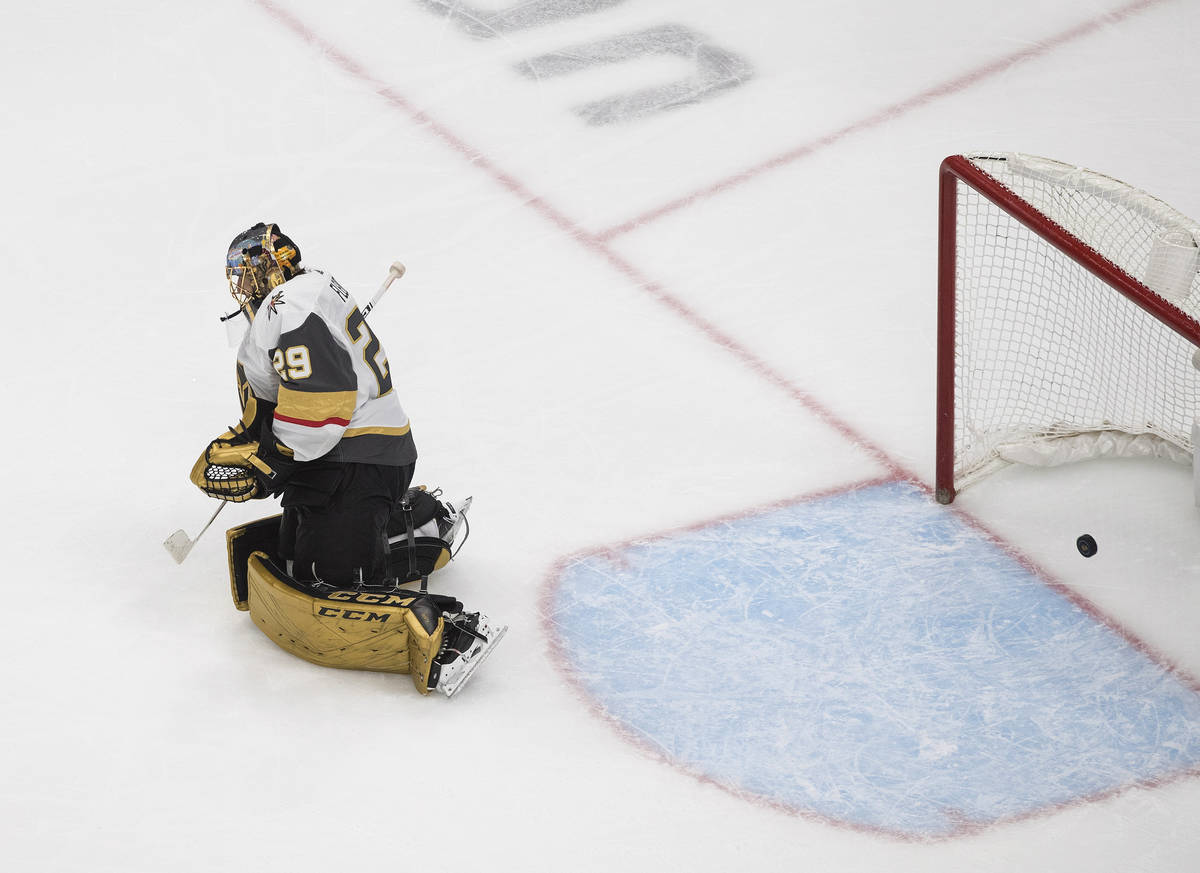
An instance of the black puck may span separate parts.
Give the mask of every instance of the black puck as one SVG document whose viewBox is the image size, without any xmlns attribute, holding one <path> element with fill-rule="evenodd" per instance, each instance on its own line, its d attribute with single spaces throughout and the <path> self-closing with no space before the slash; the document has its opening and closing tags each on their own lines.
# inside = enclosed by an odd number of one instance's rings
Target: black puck
<svg viewBox="0 0 1200 873">
<path fill-rule="evenodd" d="M 1098 547 L 1095 538 L 1089 534 L 1083 534 L 1078 537 L 1076 541 L 1077 548 L 1080 554 L 1086 558 L 1090 558 L 1098 552 Z"/>
</svg>

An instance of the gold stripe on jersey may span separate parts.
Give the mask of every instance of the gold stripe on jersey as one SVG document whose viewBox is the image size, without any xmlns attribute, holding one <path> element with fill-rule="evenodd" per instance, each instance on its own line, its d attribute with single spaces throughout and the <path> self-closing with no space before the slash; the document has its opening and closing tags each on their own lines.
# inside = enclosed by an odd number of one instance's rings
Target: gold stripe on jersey
<svg viewBox="0 0 1200 873">
<path fill-rule="evenodd" d="M 347 426 L 356 409 L 357 391 L 313 392 L 298 391 L 281 385 L 278 391 L 278 402 L 275 411 L 276 419 L 304 426 L 319 427 L 329 424 L 337 424 L 343 427 Z"/>
<path fill-rule="evenodd" d="M 350 428 L 345 431 L 344 437 L 348 438 L 365 435 L 402 436 L 410 433 L 410 425 L 406 425 L 402 427 L 362 427 Z"/>
</svg>

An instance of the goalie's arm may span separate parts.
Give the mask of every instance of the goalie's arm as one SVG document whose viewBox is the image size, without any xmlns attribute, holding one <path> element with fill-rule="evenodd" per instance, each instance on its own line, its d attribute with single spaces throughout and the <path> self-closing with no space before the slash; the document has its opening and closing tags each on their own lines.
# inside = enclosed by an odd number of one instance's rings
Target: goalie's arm
<svg viewBox="0 0 1200 873">
<path fill-rule="evenodd" d="M 271 419 L 276 404 L 273 398 L 277 392 L 277 384 L 272 380 L 266 380 L 260 372 L 255 379 L 246 363 L 239 359 L 236 369 L 237 388 L 242 415 L 238 423 L 231 428 L 232 436 L 244 434 L 248 439 L 258 439 L 266 422 Z M 268 371 L 273 378 L 274 371 Z"/>
</svg>

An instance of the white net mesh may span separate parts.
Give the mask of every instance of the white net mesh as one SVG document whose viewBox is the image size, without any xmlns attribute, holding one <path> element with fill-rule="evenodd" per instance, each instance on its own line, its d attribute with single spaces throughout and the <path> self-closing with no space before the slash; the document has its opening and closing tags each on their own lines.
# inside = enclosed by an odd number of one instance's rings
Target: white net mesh
<svg viewBox="0 0 1200 873">
<path fill-rule="evenodd" d="M 1052 464 L 1099 454 L 1158 454 L 1178 460 L 1191 459 L 1191 425 L 1200 408 L 1200 375 L 1191 364 L 1195 345 L 968 186 L 959 183 L 957 201 L 954 485 L 960 489 L 1003 464 L 1015 461 Z M 1130 285 L 1146 282 L 1194 318 L 1200 305 L 1195 256 L 1200 227 L 1155 198 L 1108 177 L 1044 159 L 1018 155 L 976 156 L 970 162 L 1128 274 Z"/>
</svg>

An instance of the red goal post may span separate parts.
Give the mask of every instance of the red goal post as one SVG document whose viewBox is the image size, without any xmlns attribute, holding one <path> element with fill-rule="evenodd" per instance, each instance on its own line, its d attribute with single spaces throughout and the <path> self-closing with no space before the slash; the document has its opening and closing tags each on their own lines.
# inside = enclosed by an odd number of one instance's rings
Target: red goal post
<svg viewBox="0 0 1200 873">
<path fill-rule="evenodd" d="M 950 503 L 962 488 L 1008 463 L 1052 464 L 1106 455 L 1154 455 L 1191 463 L 1193 423 L 1200 411 L 1200 375 L 1190 361 L 1200 341 L 1199 225 L 1156 198 L 1110 177 L 1044 158 L 1010 153 L 949 156 L 940 165 L 937 404 L 935 494 L 940 503 Z"/>
</svg>

